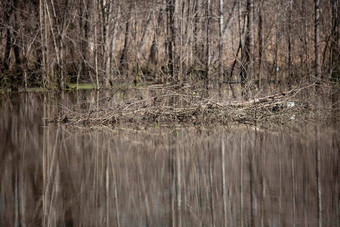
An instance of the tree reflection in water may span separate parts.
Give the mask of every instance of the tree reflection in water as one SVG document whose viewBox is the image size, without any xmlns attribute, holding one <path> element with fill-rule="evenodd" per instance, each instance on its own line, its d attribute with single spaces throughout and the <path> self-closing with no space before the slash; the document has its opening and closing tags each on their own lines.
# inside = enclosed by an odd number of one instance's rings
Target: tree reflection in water
<svg viewBox="0 0 340 227">
<path fill-rule="evenodd" d="M 53 94 L 22 94 L 13 98 L 2 96 L 0 114 L 0 226 L 22 225 L 79 226 L 213 226 L 262 226 L 282 226 L 301 225 L 314 226 L 318 224 L 318 181 L 320 182 L 322 211 L 322 223 L 326 226 L 339 226 L 339 158 L 340 138 L 338 129 L 319 127 L 318 137 L 307 126 L 297 133 L 287 129 L 274 131 L 259 130 L 249 127 L 202 129 L 193 128 L 179 129 L 150 128 L 146 130 L 137 131 L 132 129 L 116 130 L 107 129 L 82 131 L 62 125 L 54 126 L 44 126 L 44 120 L 60 111 L 59 103 Z M 70 105 L 78 100 L 72 95 L 65 95 L 62 105 Z M 319 180 L 317 177 L 316 149 L 319 153 L 320 163 Z"/>
</svg>

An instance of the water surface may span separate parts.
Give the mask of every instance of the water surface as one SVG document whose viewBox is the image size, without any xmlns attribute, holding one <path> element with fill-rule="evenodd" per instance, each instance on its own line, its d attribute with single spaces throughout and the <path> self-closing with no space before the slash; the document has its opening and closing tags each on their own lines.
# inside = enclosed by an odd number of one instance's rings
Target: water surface
<svg viewBox="0 0 340 227">
<path fill-rule="evenodd" d="M 136 130 L 132 128 L 117 129 L 106 127 L 83 130 L 62 124 L 54 125 L 46 125 L 46 119 L 52 117 L 81 100 L 87 99 L 91 101 L 89 105 L 95 105 L 96 93 L 85 93 L 56 95 L 51 93 L 8 95 L 1 96 L 0 110 L 0 226 L 28 225 L 59 226 L 257 226 L 316 226 L 319 222 L 325 226 L 340 226 L 339 157 L 340 140 L 339 129 L 330 127 L 307 126 L 298 131 L 285 128 L 271 131 L 244 126 L 230 128 L 224 127 L 206 129 L 200 128 L 149 128 L 145 130 Z"/>
</svg>

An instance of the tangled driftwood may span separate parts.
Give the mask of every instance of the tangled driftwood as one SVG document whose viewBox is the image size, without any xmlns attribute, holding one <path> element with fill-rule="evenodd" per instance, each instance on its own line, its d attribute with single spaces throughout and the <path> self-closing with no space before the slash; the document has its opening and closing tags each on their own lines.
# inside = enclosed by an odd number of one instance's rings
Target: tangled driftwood
<svg viewBox="0 0 340 227">
<path fill-rule="evenodd" d="M 113 100 L 110 98 L 101 99 L 99 103 L 88 108 L 80 108 L 76 105 L 73 109 L 64 110 L 62 115 L 50 120 L 50 122 L 81 126 L 102 125 L 106 125 L 116 127 L 123 125 L 155 125 L 159 126 L 192 125 L 208 125 L 217 124 L 224 125 L 232 123 L 243 123 L 247 124 L 262 123 L 286 123 L 295 120 L 297 116 L 306 116 L 311 107 L 307 102 L 302 102 L 295 98 L 298 93 L 305 88 L 294 89 L 290 91 L 245 101 L 240 101 L 226 102 L 217 97 L 203 98 L 198 92 L 186 87 L 172 89 L 151 87 L 147 89 L 158 90 L 145 97 L 135 97 L 122 100 Z"/>
</svg>

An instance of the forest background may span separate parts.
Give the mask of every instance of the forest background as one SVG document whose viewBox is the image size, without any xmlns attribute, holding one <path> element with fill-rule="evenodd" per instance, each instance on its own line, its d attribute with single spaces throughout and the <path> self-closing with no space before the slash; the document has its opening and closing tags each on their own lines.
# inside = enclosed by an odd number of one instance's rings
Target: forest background
<svg viewBox="0 0 340 227">
<path fill-rule="evenodd" d="M 340 59 L 340 0 L 289 0 L 147 0 L 29 0 L 6 0 L 0 2 L 0 89 L 22 90 L 31 87 L 42 87 L 50 89 L 66 89 L 70 84 L 93 83 L 95 88 L 108 88 L 123 83 L 133 83 L 138 84 L 142 82 L 163 83 L 174 82 L 200 84 L 207 88 L 211 87 L 220 88 L 227 83 L 232 89 L 234 84 L 241 85 L 242 94 L 246 94 L 250 91 L 271 87 L 275 90 L 289 88 L 303 84 L 339 85 Z"/>
</svg>

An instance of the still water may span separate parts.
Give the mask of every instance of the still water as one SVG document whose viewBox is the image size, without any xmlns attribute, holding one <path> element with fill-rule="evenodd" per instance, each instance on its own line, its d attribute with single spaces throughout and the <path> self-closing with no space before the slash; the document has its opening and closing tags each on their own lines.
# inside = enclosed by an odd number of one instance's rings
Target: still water
<svg viewBox="0 0 340 227">
<path fill-rule="evenodd" d="M 320 223 L 324 226 L 340 226 L 339 158 L 340 138 L 339 129 L 333 127 L 306 126 L 299 131 L 286 129 L 273 131 L 261 130 L 244 126 L 229 128 L 180 128 L 174 129 L 150 128 L 145 130 L 101 128 L 89 129 L 72 128 L 62 124 L 57 125 L 47 125 L 44 119 L 53 117 L 61 109 L 70 107 L 81 98 L 95 100 L 89 92 L 85 94 L 64 94 L 61 100 L 54 94 L 21 94 L 14 96 L 2 95 L 0 103 L 0 226 L 168 226 L 316 226 Z"/>
</svg>

